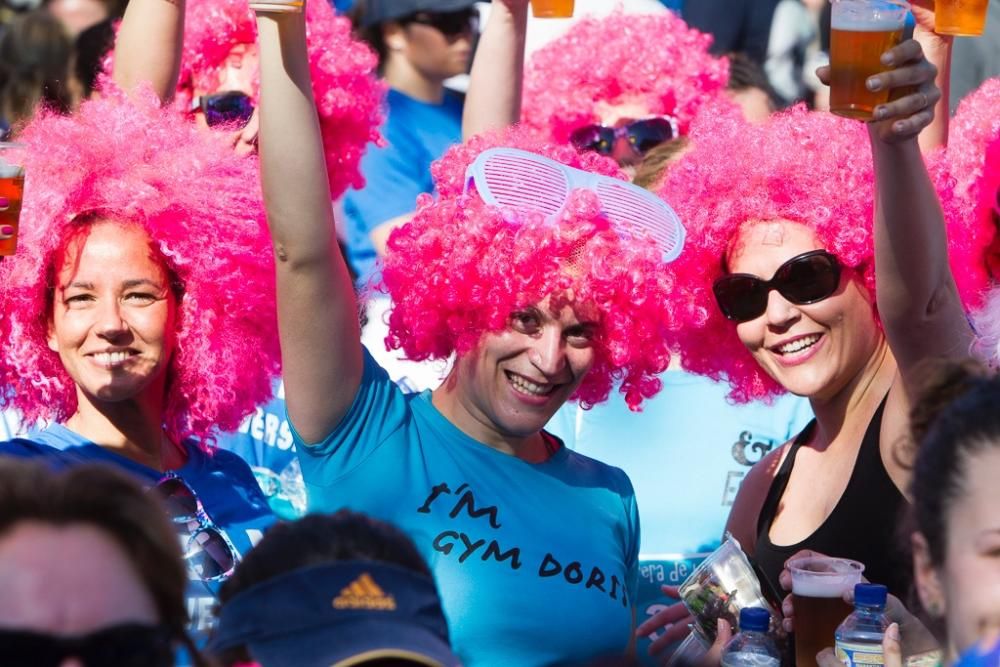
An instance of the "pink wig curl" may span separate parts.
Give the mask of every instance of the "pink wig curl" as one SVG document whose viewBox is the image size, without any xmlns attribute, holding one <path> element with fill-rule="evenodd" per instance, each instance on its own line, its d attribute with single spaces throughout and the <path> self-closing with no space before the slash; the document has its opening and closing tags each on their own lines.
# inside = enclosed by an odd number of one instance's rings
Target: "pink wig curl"
<svg viewBox="0 0 1000 667">
<path fill-rule="evenodd" d="M 598 103 L 637 102 L 647 107 L 649 115 L 671 115 L 678 119 L 681 132 L 685 133 L 705 100 L 722 98 L 729 78 L 729 60 L 709 55 L 710 36 L 690 27 L 672 12 L 643 15 L 626 14 L 619 10 L 605 17 L 586 17 L 572 25 L 566 34 L 544 46 L 532 55 L 525 72 L 522 122 L 555 143 L 566 143 L 574 129 L 599 121 Z"/>
<path fill-rule="evenodd" d="M 178 306 L 176 348 L 167 371 L 169 380 L 164 419 L 170 437 L 210 439 L 213 430 L 235 430 L 243 417 L 268 398 L 279 367 L 272 253 L 264 220 L 256 159 L 237 157 L 219 136 L 202 132 L 172 111 L 161 110 L 154 95 L 147 89 L 144 99 L 131 103 L 114 93 L 86 103 L 70 118 L 43 112 L 24 129 L 26 181 L 18 253 L 0 264 L 0 385 L 10 388 L 0 401 L 21 411 L 30 423 L 41 419 L 65 422 L 78 407 L 75 384 L 47 343 L 48 318 L 56 260 L 87 219 L 100 218 L 143 227 L 166 266 L 184 287 Z"/>
<path fill-rule="evenodd" d="M 390 316 L 387 347 L 404 351 L 412 360 L 441 359 L 474 351 L 485 334 L 506 329 L 512 311 L 552 298 L 551 304 L 572 303 L 598 323 L 595 362 L 574 396 L 585 408 L 606 400 L 616 382 L 633 410 L 662 387 L 657 377 L 669 364 L 666 336 L 671 281 L 658 249 L 652 242 L 622 240 L 599 209 L 596 195 L 587 190 L 574 191 L 556 223 L 547 223 L 538 212 L 487 206 L 472 187 L 464 194 L 466 169 L 483 150 L 499 146 L 518 148 L 543 155 L 569 166 L 618 178 L 625 178 L 611 160 L 593 154 L 579 155 L 571 147 L 548 145 L 519 127 L 500 133 L 480 136 L 450 149 L 432 168 L 439 196 L 421 195 L 413 221 L 392 233 L 382 278 L 395 305 Z"/>
<path fill-rule="evenodd" d="M 873 232 L 874 198 L 874 169 L 865 125 L 823 113 L 811 113 L 801 106 L 776 115 L 764 124 L 754 125 L 735 117 L 701 117 L 692 129 L 692 150 L 669 170 L 661 193 L 687 225 L 688 239 L 682 256 L 671 265 L 678 286 L 675 320 L 680 323 L 676 334 L 684 368 L 717 380 L 729 380 L 732 399 L 739 402 L 768 399 L 785 390 L 759 367 L 737 336 L 734 324 L 723 317 L 715 301 L 711 283 L 723 273 L 723 262 L 745 222 L 789 220 L 811 228 L 825 248 L 836 255 L 846 266 L 855 267 L 874 302 L 875 286 Z M 971 297 L 982 286 L 981 275 L 952 260 L 962 297 Z M 938 184 L 947 219 L 957 226 L 962 220 L 947 213 L 955 209 L 955 198 L 946 181 Z M 951 229 L 951 238 L 961 237 L 962 229 Z"/>
<path fill-rule="evenodd" d="M 960 215 L 972 223 L 966 238 L 969 265 L 982 266 L 991 273 L 994 281 L 1000 280 L 1000 240 L 997 236 L 998 215 L 993 212 L 999 206 L 997 196 L 1000 189 L 1000 114 L 997 109 L 1000 104 L 1000 77 L 986 81 L 975 91 L 962 100 L 951 123 L 947 149 L 937 153 L 931 160 L 932 167 L 946 171 L 953 179 L 955 192 L 961 203 Z"/>
<path fill-rule="evenodd" d="M 313 87 L 323 139 L 332 198 L 337 198 L 349 187 L 362 188 L 365 182 L 359 171 L 360 159 L 368 143 L 381 141 L 378 130 L 383 120 L 384 85 L 376 78 L 377 56 L 368 46 L 352 37 L 350 20 L 337 16 L 327 0 L 312 0 L 306 3 L 307 45 Z M 257 44 L 256 22 L 247 0 L 188 0 L 185 18 L 185 32 L 175 105 L 184 113 L 190 110 L 195 89 L 217 91 L 228 56 L 235 46 Z"/>
</svg>

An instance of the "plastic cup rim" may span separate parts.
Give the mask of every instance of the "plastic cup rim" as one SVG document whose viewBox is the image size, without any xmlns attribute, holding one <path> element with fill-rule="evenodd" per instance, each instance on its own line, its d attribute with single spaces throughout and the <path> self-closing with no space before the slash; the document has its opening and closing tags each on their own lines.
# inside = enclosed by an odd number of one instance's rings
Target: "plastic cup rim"
<svg viewBox="0 0 1000 667">
<path fill-rule="evenodd" d="M 821 577 L 842 577 L 854 574 L 862 574 L 865 569 L 865 565 L 858 561 L 846 558 L 813 556 L 808 556 L 792 560 L 788 562 L 788 567 L 793 576 L 796 572 Z M 807 570 L 800 567 L 796 567 L 794 563 L 804 562 L 807 561 L 815 561 L 838 562 L 848 564 L 848 571 L 819 571 Z"/>
</svg>

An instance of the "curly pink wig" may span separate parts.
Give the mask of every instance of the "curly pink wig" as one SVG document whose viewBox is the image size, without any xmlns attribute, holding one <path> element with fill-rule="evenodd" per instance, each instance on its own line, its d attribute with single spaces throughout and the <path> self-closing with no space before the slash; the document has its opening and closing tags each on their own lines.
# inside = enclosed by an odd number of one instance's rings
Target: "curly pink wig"
<svg viewBox="0 0 1000 667">
<path fill-rule="evenodd" d="M 0 358 L 0 385 L 9 388 L 0 401 L 22 412 L 27 421 L 68 419 L 77 407 L 76 385 L 47 345 L 48 315 L 52 297 L 50 278 L 69 239 L 79 234 L 83 220 L 98 218 L 143 226 L 167 268 L 184 286 L 178 309 L 176 348 L 168 369 L 165 429 L 172 437 L 210 439 L 211 431 L 235 429 L 246 414 L 269 397 L 279 367 L 272 253 L 265 223 L 255 158 L 238 158 L 219 137 L 202 132 L 173 112 L 160 109 L 152 93 L 132 104 L 115 94 L 82 104 L 75 116 L 61 117 L 44 111 L 24 129 L 26 181 L 18 253 L 0 264 L 0 339 L 4 353 Z"/>
<path fill-rule="evenodd" d="M 675 272 L 678 291 L 675 299 L 678 347 L 685 369 L 719 380 L 729 380 L 732 399 L 739 402 L 772 398 L 785 390 L 760 368 L 736 335 L 735 325 L 721 315 L 712 290 L 712 282 L 723 273 L 723 262 L 744 223 L 756 221 L 789 220 L 811 228 L 825 248 L 859 272 L 862 283 L 874 297 L 873 195 L 875 174 L 865 125 L 799 107 L 779 114 L 760 126 L 732 117 L 700 117 L 692 131 L 692 149 L 668 171 L 661 195 L 673 205 L 688 228 L 688 240 L 682 255 L 670 268 Z M 982 273 L 952 261 L 963 298 L 975 294 L 982 285 Z M 955 209 L 955 197 L 946 178 L 938 184 L 946 213 Z M 961 239 L 964 232 L 959 216 L 949 215 L 951 239 Z"/>
<path fill-rule="evenodd" d="M 512 311 L 552 298 L 554 304 L 571 303 L 594 315 L 599 329 L 595 342 L 595 363 L 574 396 L 586 408 L 607 399 L 616 381 L 632 410 L 660 390 L 661 382 L 655 377 L 667 367 L 670 355 L 664 334 L 669 320 L 668 299 L 672 285 L 659 251 L 653 242 L 624 241 L 600 212 L 596 196 L 589 191 L 574 191 L 557 224 L 547 224 L 537 212 L 487 206 L 472 187 L 464 194 L 466 169 L 482 151 L 499 146 L 518 148 L 549 157 L 568 166 L 624 179 L 614 162 L 592 154 L 579 155 L 571 147 L 546 144 L 521 128 L 478 137 L 451 149 L 432 168 L 439 197 L 421 196 L 413 221 L 392 233 L 382 279 L 393 301 L 387 347 L 403 350 L 410 360 L 443 359 L 454 353 L 463 355 L 476 349 L 484 334 L 506 329 Z"/>
<path fill-rule="evenodd" d="M 932 157 L 932 166 L 946 171 L 954 179 L 955 193 L 960 198 L 961 208 L 958 214 L 970 221 L 969 263 L 986 266 L 993 274 L 994 281 L 1000 279 L 1000 240 L 997 236 L 997 225 L 994 221 L 994 209 L 997 205 L 997 196 L 1000 189 L 1000 115 L 996 112 L 1000 101 L 1000 77 L 986 81 L 975 91 L 963 99 L 951 123 L 948 148 Z"/>
<path fill-rule="evenodd" d="M 377 56 L 368 46 L 352 37 L 350 20 L 337 16 L 327 0 L 313 0 L 307 3 L 307 44 L 313 88 L 322 132 L 332 197 L 337 198 L 349 187 L 362 188 L 365 182 L 359 170 L 359 163 L 368 142 L 381 141 L 378 130 L 383 120 L 384 85 L 376 78 Z M 246 0 L 188 0 L 185 18 L 185 32 L 175 106 L 183 112 L 190 110 L 195 89 L 217 91 L 226 61 L 233 48 L 242 44 L 256 44 L 256 20 Z"/>
<path fill-rule="evenodd" d="M 672 12 L 635 16 L 617 11 L 605 17 L 587 17 L 573 24 L 566 34 L 544 46 L 532 55 L 525 72 L 522 122 L 553 142 L 566 143 L 574 129 L 600 121 L 597 103 L 638 102 L 647 106 L 649 115 L 671 115 L 678 119 L 681 132 L 685 134 L 690 123 L 706 100 L 721 98 L 729 78 L 728 60 L 709 55 L 710 36 L 690 27 Z"/>
</svg>

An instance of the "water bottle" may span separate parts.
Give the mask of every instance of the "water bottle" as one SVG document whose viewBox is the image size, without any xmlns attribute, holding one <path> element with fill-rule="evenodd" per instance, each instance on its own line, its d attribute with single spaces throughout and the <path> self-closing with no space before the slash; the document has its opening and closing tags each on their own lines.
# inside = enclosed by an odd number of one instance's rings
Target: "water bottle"
<svg viewBox="0 0 1000 667">
<path fill-rule="evenodd" d="M 740 631 L 724 648 L 722 656 L 722 667 L 780 667 L 780 653 L 773 639 L 767 634 L 770 624 L 770 614 L 765 608 L 747 607 L 740 611 L 739 625 Z"/>
<path fill-rule="evenodd" d="M 884 585 L 860 583 L 855 586 L 855 610 L 838 627 L 835 634 L 836 656 L 848 667 L 859 667 L 882 666 L 884 662 L 882 643 L 884 634 L 890 623 L 884 612 L 887 598 L 887 589 Z"/>
</svg>

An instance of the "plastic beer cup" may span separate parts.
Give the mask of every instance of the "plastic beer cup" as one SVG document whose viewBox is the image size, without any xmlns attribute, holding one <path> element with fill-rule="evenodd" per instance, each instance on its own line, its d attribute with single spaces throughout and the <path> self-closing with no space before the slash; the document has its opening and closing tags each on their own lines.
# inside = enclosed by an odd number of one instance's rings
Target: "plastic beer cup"
<svg viewBox="0 0 1000 667">
<path fill-rule="evenodd" d="M 831 73 L 830 110 L 835 114 L 861 120 L 872 120 L 875 107 L 889 102 L 890 90 L 869 91 L 866 85 L 867 78 L 890 69 L 881 64 L 881 55 L 901 43 L 909 5 L 901 0 L 832 0 L 831 41 L 830 67 Z"/>
<path fill-rule="evenodd" d="M 843 595 L 861 581 L 864 565 L 854 560 L 817 556 L 797 559 L 788 563 L 792 578 L 792 590 L 795 621 L 794 641 L 797 667 L 817 667 L 816 656 L 822 649 L 834 646 L 834 637 L 837 628 L 854 608 L 843 600 Z"/>
<path fill-rule="evenodd" d="M 960 36 L 979 36 L 984 33 L 988 10 L 989 0 L 935 0 L 935 33 Z"/>
<path fill-rule="evenodd" d="M 574 8 L 574 0 L 531 0 L 532 13 L 535 18 L 568 18 L 573 16 Z"/>
<path fill-rule="evenodd" d="M 20 213 L 22 204 L 24 180 L 24 171 L 18 154 L 23 150 L 23 145 L 19 144 L 0 142 L 0 227 L 10 227 L 14 228 L 14 234 L 10 239 L 0 240 L 0 256 L 9 256 L 14 254 L 16 249 Z"/>
</svg>

